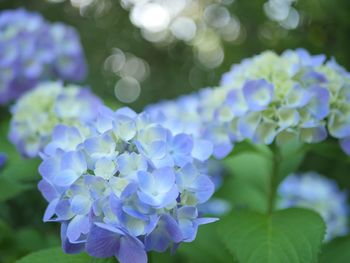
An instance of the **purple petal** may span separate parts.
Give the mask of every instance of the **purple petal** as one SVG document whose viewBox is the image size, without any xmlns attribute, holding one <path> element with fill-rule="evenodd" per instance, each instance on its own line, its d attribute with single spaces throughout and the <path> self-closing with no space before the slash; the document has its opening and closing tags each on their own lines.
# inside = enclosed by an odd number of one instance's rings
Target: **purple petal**
<svg viewBox="0 0 350 263">
<path fill-rule="evenodd" d="M 87 239 L 86 248 L 87 253 L 91 256 L 101 258 L 106 258 L 114 256 L 118 251 L 120 246 L 120 242 L 121 234 L 117 233 L 101 228 L 96 225 L 93 225 L 90 230 L 90 232 Z"/>
<path fill-rule="evenodd" d="M 251 112 L 239 118 L 238 125 L 238 129 L 241 134 L 244 138 L 252 139 L 259 124 L 262 118 L 260 113 L 256 112 Z"/>
<path fill-rule="evenodd" d="M 56 198 L 58 194 L 54 187 L 47 181 L 44 179 L 42 179 L 38 184 L 38 188 L 39 190 L 47 201 L 49 202 Z"/>
<path fill-rule="evenodd" d="M 75 254 L 79 253 L 83 251 L 85 247 L 85 243 L 70 243 L 66 235 L 67 229 L 67 224 L 65 221 L 61 226 L 61 232 L 62 248 L 65 253 L 71 254 Z"/>
<path fill-rule="evenodd" d="M 179 152 L 183 154 L 189 154 L 191 151 L 193 147 L 193 141 L 191 137 L 189 135 L 185 134 L 177 134 L 173 139 L 173 143 L 174 151 Z"/>
<path fill-rule="evenodd" d="M 222 159 L 226 157 L 231 152 L 233 148 L 233 144 L 231 142 L 223 143 L 225 142 L 217 144 L 214 145 L 213 156 L 218 159 Z"/>
<path fill-rule="evenodd" d="M 243 94 L 241 90 L 233 89 L 235 90 L 231 90 L 227 95 L 226 101 L 232 110 L 235 116 L 241 116 L 247 112 L 248 108 L 248 107 L 245 101 Z"/>
<path fill-rule="evenodd" d="M 59 199 L 57 198 L 53 200 L 49 203 L 49 204 L 45 211 L 43 219 L 44 223 L 45 222 L 49 221 L 53 216 L 55 214 L 55 210 L 57 205 L 59 201 Z"/>
<path fill-rule="evenodd" d="M 135 238 L 131 238 L 130 236 L 122 236 L 120 242 L 120 246 L 116 256 L 120 263 L 147 263 L 147 254 L 144 247 L 143 243 L 139 241 L 139 240 Z"/>
<path fill-rule="evenodd" d="M 58 186 L 65 187 L 67 187 L 73 184 L 80 176 L 80 175 L 72 170 L 62 170 L 54 179 L 54 184 Z"/>
<path fill-rule="evenodd" d="M 164 167 L 154 171 L 152 175 L 154 179 L 154 185 L 160 193 L 161 192 L 167 192 L 174 186 L 175 182 L 175 175 L 173 169 L 172 169 L 168 167 Z"/>
<path fill-rule="evenodd" d="M 307 107 L 310 113 L 315 117 L 320 120 L 324 118 L 328 115 L 329 109 L 329 102 L 330 96 L 329 91 L 325 88 L 314 86 L 309 90 L 312 95 L 312 97 L 309 103 L 308 103 Z"/>
<path fill-rule="evenodd" d="M 145 237 L 145 244 L 147 251 L 153 250 L 159 252 L 164 252 L 169 246 L 171 242 L 178 243 L 182 241 L 183 237 L 178 225 L 176 221 L 171 216 L 167 215 L 163 215 L 160 219 L 157 226 L 153 232 Z"/>
<path fill-rule="evenodd" d="M 76 215 L 69 223 L 67 229 L 67 236 L 70 242 L 73 243 L 77 241 L 79 239 L 82 234 L 87 234 L 89 231 L 90 225 L 90 221 L 88 217 L 89 216 Z"/>
<path fill-rule="evenodd" d="M 213 152 L 213 146 L 211 142 L 206 140 L 195 139 L 192 151 L 192 156 L 197 159 L 201 161 L 205 161 L 206 160 L 210 157 Z"/>
<path fill-rule="evenodd" d="M 250 110 L 255 111 L 260 111 L 266 109 L 266 108 L 272 100 L 273 96 L 274 89 L 272 85 L 265 80 L 264 79 L 260 79 L 258 80 L 254 80 L 246 81 L 246 82 L 243 87 L 243 93 L 246 101 Z"/>
</svg>

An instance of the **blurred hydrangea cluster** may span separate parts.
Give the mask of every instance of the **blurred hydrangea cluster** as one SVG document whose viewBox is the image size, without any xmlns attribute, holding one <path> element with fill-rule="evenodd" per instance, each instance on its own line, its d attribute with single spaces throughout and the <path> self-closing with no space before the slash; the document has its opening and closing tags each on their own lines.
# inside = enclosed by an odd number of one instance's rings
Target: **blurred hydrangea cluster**
<svg viewBox="0 0 350 263">
<path fill-rule="evenodd" d="M 326 62 L 326 57 L 322 55 L 313 56 L 303 49 L 298 49 L 294 51 L 289 50 L 280 55 L 270 51 L 265 52 L 252 58 L 246 59 L 239 64 L 233 65 L 231 70 L 223 75 L 220 87 L 203 89 L 196 93 L 181 97 L 175 100 L 162 102 L 152 105 L 147 108 L 153 117 L 176 132 L 183 131 L 192 134 L 198 138 L 206 138 L 214 143 L 214 156 L 218 158 L 225 157 L 232 150 L 234 143 L 245 139 L 249 139 L 256 143 L 270 144 L 276 139 L 279 144 L 296 137 L 302 142 L 315 143 L 325 140 L 328 134 L 340 140 L 341 146 L 346 153 L 350 155 L 350 74 L 333 59 Z"/>
<path fill-rule="evenodd" d="M 90 90 L 74 85 L 69 85 L 65 87 L 61 82 L 43 82 L 33 89 L 25 93 L 11 108 L 12 118 L 10 124 L 9 140 L 16 146 L 18 151 L 24 156 L 29 157 L 36 157 L 51 139 L 52 132 L 55 126 L 59 124 L 66 124 L 81 127 L 82 131 L 85 124 L 92 121 L 96 118 L 97 114 L 96 110 L 102 103 L 99 98 L 90 92 Z"/>
<path fill-rule="evenodd" d="M 17 98 L 24 92 L 32 88 L 41 80 L 59 79 L 73 81 L 77 81 L 81 80 L 85 77 L 86 71 L 85 59 L 79 37 L 75 29 L 60 23 L 51 24 L 43 19 L 41 15 L 37 13 L 29 12 L 23 9 L 7 10 L 0 13 L 0 104 L 5 104 Z"/>
<path fill-rule="evenodd" d="M 283 181 L 278 190 L 279 193 L 278 208 L 301 207 L 311 209 L 319 213 L 325 221 L 327 228 L 325 240 L 328 241 L 338 236 L 342 236 L 347 234 L 349 230 L 348 225 L 349 208 L 347 204 L 347 200 L 348 196 L 346 192 L 341 192 L 335 181 L 318 174 L 315 172 L 307 172 L 309 173 L 297 174 L 293 174 L 289 176 Z"/>
<path fill-rule="evenodd" d="M 206 161 L 213 150 L 202 143 L 183 133 L 174 134 L 168 129 L 152 121 L 146 113 L 137 114 L 128 108 L 122 108 L 115 112 L 105 107 L 100 107 L 96 121 L 89 125 L 89 132 L 85 133 L 74 127 L 62 125 L 56 126 L 53 132 L 52 140 L 45 149 L 39 171 L 43 178 L 39 184 L 39 188 L 49 203 L 44 216 L 44 221 L 56 221 L 62 224 L 61 236 L 64 250 L 69 253 L 74 253 L 85 249 L 92 256 L 100 258 L 115 256 L 121 263 L 136 262 L 147 262 L 147 251 L 164 251 L 170 247 L 174 250 L 182 242 L 194 241 L 198 226 L 217 220 L 212 218 L 203 218 L 198 214 L 197 206 L 207 201 L 214 192 L 214 185 L 206 173 Z"/>
</svg>

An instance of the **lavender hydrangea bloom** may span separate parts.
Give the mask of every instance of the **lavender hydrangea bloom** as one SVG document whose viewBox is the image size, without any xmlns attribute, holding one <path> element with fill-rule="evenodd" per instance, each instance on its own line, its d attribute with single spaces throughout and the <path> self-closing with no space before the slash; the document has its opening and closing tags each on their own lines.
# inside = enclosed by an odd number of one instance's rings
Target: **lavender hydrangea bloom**
<svg viewBox="0 0 350 263">
<path fill-rule="evenodd" d="M 327 226 L 326 241 L 328 241 L 338 236 L 342 236 L 347 234 L 349 230 L 348 227 L 348 222 L 349 208 L 347 204 L 347 193 L 340 191 L 335 181 L 327 178 L 314 172 L 310 172 L 302 174 L 293 174 L 286 178 L 280 186 L 278 191 L 279 195 L 278 208 L 301 207 L 314 210 L 322 216 Z"/>
<path fill-rule="evenodd" d="M 350 155 L 350 74 L 333 60 L 327 62 L 324 55 L 310 55 L 306 50 L 298 49 L 294 51 L 288 50 L 281 55 L 268 51 L 249 59 L 243 60 L 240 64 L 234 65 L 231 70 L 223 75 L 220 86 L 216 88 L 205 88 L 196 93 L 181 97 L 172 101 L 164 101 L 147 107 L 146 109 L 155 120 L 175 132 L 184 132 L 192 134 L 195 138 L 209 140 L 213 143 L 214 149 L 213 155 L 217 158 L 223 158 L 231 152 L 235 143 L 245 139 L 249 139 L 256 143 L 270 144 L 275 141 L 282 143 L 295 136 L 301 141 L 307 143 L 315 143 L 325 140 L 329 134 L 339 140 L 344 151 Z"/>
<path fill-rule="evenodd" d="M 340 140 L 341 146 L 346 153 L 350 155 L 350 88 L 350 74 L 343 68 L 336 63 L 334 59 L 326 62 L 326 57 L 322 55 L 312 56 L 304 49 L 298 49 L 294 51 L 288 50 L 281 55 L 268 51 L 249 59 L 245 59 L 239 64 L 233 66 L 230 72 L 224 74 L 221 81 L 221 87 L 213 90 L 212 98 L 215 93 L 227 93 L 216 107 L 216 112 L 224 112 L 231 128 L 231 136 L 237 141 L 248 138 L 257 143 L 269 144 L 276 140 L 281 143 L 292 137 L 298 137 L 302 142 L 311 143 L 317 143 L 327 138 L 328 134 Z"/>
<path fill-rule="evenodd" d="M 195 93 L 180 97 L 172 101 L 163 101 L 156 104 L 150 105 L 145 109 L 150 115 L 154 121 L 162 124 L 176 134 L 184 132 L 184 133 L 191 134 L 195 139 L 195 148 L 212 147 L 209 145 L 203 145 L 203 140 L 210 141 L 213 145 L 213 155 L 218 159 L 225 157 L 233 149 L 231 134 L 230 130 L 223 117 L 224 113 L 221 113 L 216 109 L 222 99 L 222 96 L 227 94 L 217 92 L 213 93 L 213 89 L 207 88 Z"/>
<path fill-rule="evenodd" d="M 76 253 L 85 249 L 91 256 L 104 258 L 114 256 L 122 263 L 147 262 L 147 251 L 163 252 L 170 247 L 175 248 L 182 242 L 191 242 L 195 238 L 197 230 L 200 225 L 216 221 L 216 218 L 201 218 L 198 212 L 197 206 L 208 201 L 214 191 L 214 185 L 203 169 L 206 159 L 196 157 L 211 156 L 211 147 L 196 149 L 193 137 L 183 133 L 174 134 L 168 129 L 153 121 L 147 113 L 137 114 L 126 107 L 114 112 L 107 107 L 100 108 L 96 120 L 87 125 L 89 132 L 63 125 L 57 126 L 54 130 L 51 142 L 47 145 L 42 155 L 43 161 L 39 169 L 42 179 L 38 187 L 49 204 L 44 215 L 44 221 L 53 221 L 62 223 L 62 247 L 66 253 Z"/>
<path fill-rule="evenodd" d="M 84 124 L 93 121 L 97 115 L 97 108 L 102 106 L 102 102 L 87 89 L 80 88 L 79 86 L 71 85 L 64 87 L 62 83 L 58 82 L 46 82 L 40 84 L 34 89 L 28 92 L 21 97 L 11 109 L 12 115 L 10 126 L 9 139 L 23 156 L 32 158 L 38 155 L 49 142 L 52 137 L 60 143 L 64 145 L 71 145 L 77 142 L 81 139 L 79 133 L 68 131 L 59 126 L 54 131 L 54 127 L 59 124 L 66 124 L 83 128 Z M 51 151 L 53 151 L 61 145 L 56 145 L 50 144 Z"/>
<path fill-rule="evenodd" d="M 44 20 L 42 16 L 37 13 L 27 11 L 23 9 L 18 9 L 14 10 L 7 10 L 0 13 L 0 104 L 5 104 L 17 98 L 26 91 L 36 86 L 39 81 L 54 79 L 59 79 L 71 81 L 79 81 L 84 79 L 86 74 L 86 66 L 83 51 L 78 34 L 73 28 L 59 23 L 52 24 Z"/>
</svg>

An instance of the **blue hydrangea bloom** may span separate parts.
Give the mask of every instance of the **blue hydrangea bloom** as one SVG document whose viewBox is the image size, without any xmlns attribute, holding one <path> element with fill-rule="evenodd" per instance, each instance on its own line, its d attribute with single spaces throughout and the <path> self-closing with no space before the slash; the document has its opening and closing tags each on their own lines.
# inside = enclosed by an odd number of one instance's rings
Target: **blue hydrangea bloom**
<svg viewBox="0 0 350 263">
<path fill-rule="evenodd" d="M 198 93 L 182 96 L 172 101 L 164 101 L 148 106 L 145 110 L 149 113 L 153 120 L 160 123 L 169 129 L 175 134 L 185 132 L 183 133 L 191 134 L 195 139 L 197 148 L 206 147 L 210 147 L 210 145 L 204 145 L 205 141 L 210 141 L 213 145 L 213 155 L 217 158 L 221 159 L 231 152 L 233 147 L 231 133 L 228 123 L 225 123 L 224 117 L 218 116 L 217 107 L 222 98 L 227 93 L 214 92 L 210 87 L 199 91 Z"/>
<path fill-rule="evenodd" d="M 315 143 L 325 140 L 329 134 L 340 140 L 341 147 L 350 156 L 350 74 L 343 68 L 336 63 L 334 59 L 327 61 L 324 55 L 310 55 L 305 49 L 298 49 L 294 51 L 288 50 L 281 55 L 268 51 L 248 59 L 243 60 L 240 64 L 233 65 L 231 70 L 222 76 L 220 87 L 203 89 L 196 93 L 190 94 L 171 101 L 163 101 L 146 108 L 154 120 L 175 132 L 184 132 L 192 134 L 195 138 L 209 140 L 213 143 L 214 149 L 213 155 L 217 158 L 223 158 L 231 152 L 235 143 L 245 139 L 249 139 L 256 143 L 269 144 L 276 140 L 280 144 L 296 136 L 301 141 L 307 143 Z"/>
<path fill-rule="evenodd" d="M 43 161 L 38 169 L 42 177 L 38 187 L 49 204 L 44 215 L 44 221 L 61 222 L 61 234 L 63 250 L 68 253 L 75 253 L 85 250 L 92 256 L 102 258 L 114 256 L 122 263 L 147 262 L 147 251 L 163 252 L 169 248 L 175 249 L 181 242 L 190 242 L 194 240 L 199 226 L 216 221 L 216 218 L 202 218 L 198 212 L 198 205 L 207 202 L 214 192 L 215 186 L 203 168 L 212 151 L 212 147 L 196 147 L 196 143 L 192 136 L 182 133 L 173 134 L 172 131 L 153 121 L 147 113 L 137 114 L 128 108 L 122 108 L 115 112 L 103 106 L 98 112 L 96 120 L 86 125 L 88 132 L 75 127 L 60 125 L 54 128 L 52 139 L 46 146 L 42 155 Z"/>
<path fill-rule="evenodd" d="M 97 116 L 97 108 L 103 105 L 98 97 L 93 94 L 87 89 L 74 85 L 67 85 L 65 88 L 61 82 L 45 82 L 40 84 L 35 88 L 25 93 L 16 103 L 11 109 L 12 117 L 10 124 L 9 140 L 17 147 L 17 149 L 23 156 L 32 158 L 37 156 L 51 139 L 51 136 L 58 140 L 62 144 L 67 145 L 71 145 L 80 140 L 80 133 L 70 133 L 58 126 L 54 131 L 55 126 L 61 124 L 67 124 L 83 128 L 85 123 L 93 121 Z M 52 151 L 57 147 L 51 144 Z"/>
<path fill-rule="evenodd" d="M 334 59 L 327 61 L 324 55 L 311 55 L 303 49 L 287 50 L 280 56 L 273 52 L 268 51 L 248 59 L 243 60 L 240 64 L 234 65 L 230 71 L 222 76 L 221 87 L 213 90 L 213 93 L 227 93 L 218 104 L 215 112 L 222 112 L 230 124 L 232 136 L 235 140 L 250 139 L 256 143 L 270 144 L 275 140 L 282 143 L 292 137 L 298 137 L 302 142 L 311 143 L 317 143 L 327 138 L 328 134 L 340 140 L 341 146 L 346 153 L 350 155 L 350 88 L 350 74 L 343 68 L 336 63 Z"/>
<path fill-rule="evenodd" d="M 72 27 L 59 23 L 50 23 L 43 18 L 40 14 L 27 11 L 23 9 L 1 11 L 0 16 L 0 104 L 5 104 L 17 98 L 26 91 L 37 85 L 40 80 L 60 79 L 70 81 L 79 81 L 84 79 L 86 74 L 86 65 L 84 56 L 78 33 Z"/>
<path fill-rule="evenodd" d="M 331 179 L 325 177 L 314 172 L 307 172 L 309 173 L 297 174 L 292 174 L 285 179 L 280 186 L 278 191 L 279 195 L 278 206 L 279 208 L 300 207 L 311 209 L 319 213 L 323 218 L 326 224 L 327 228 L 325 240 L 328 241 L 338 236 L 342 236 L 347 234 L 349 230 L 348 225 L 349 208 L 347 204 L 347 199 L 348 197 L 347 192 L 340 190 L 336 182 Z"/>
</svg>

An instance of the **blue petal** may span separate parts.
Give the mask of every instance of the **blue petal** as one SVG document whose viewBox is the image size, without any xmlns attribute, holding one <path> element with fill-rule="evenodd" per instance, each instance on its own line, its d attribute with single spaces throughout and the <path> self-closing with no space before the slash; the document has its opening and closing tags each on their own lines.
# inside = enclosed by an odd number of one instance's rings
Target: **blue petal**
<svg viewBox="0 0 350 263">
<path fill-rule="evenodd" d="M 53 183 L 58 186 L 63 187 L 67 187 L 73 184 L 80 176 L 81 175 L 72 170 L 64 170 L 60 172 L 59 172 L 55 178 L 54 179 Z"/>
<path fill-rule="evenodd" d="M 84 242 L 80 243 L 70 243 L 66 235 L 67 229 L 67 224 L 65 221 L 61 226 L 61 232 L 62 248 L 65 253 L 71 254 L 75 254 L 80 253 L 83 251 L 85 247 L 85 243 Z"/>
<path fill-rule="evenodd" d="M 67 220 L 71 219 L 74 215 L 71 210 L 70 203 L 71 202 L 67 199 L 64 199 L 59 201 L 56 207 L 55 212 L 57 216 L 57 220 Z"/>
<path fill-rule="evenodd" d="M 43 221 L 46 222 L 50 220 L 54 215 L 55 213 L 56 207 L 59 201 L 59 198 L 55 198 L 57 199 L 53 199 L 49 204 L 46 209 L 43 217 Z"/>
<path fill-rule="evenodd" d="M 235 116 L 241 116 L 247 112 L 248 108 L 248 107 L 245 101 L 242 91 L 237 89 L 232 89 L 227 95 L 226 102 L 230 107 Z"/>
<path fill-rule="evenodd" d="M 213 156 L 218 159 L 222 159 L 226 157 L 231 152 L 233 148 L 233 144 L 232 143 L 228 141 L 229 142 L 224 142 L 216 144 L 215 144 L 213 152 Z"/>
<path fill-rule="evenodd" d="M 345 138 L 350 136 L 350 121 L 349 114 L 345 114 L 341 112 L 335 112 L 329 116 L 328 123 L 328 129 L 331 135 L 337 138 Z"/>
<path fill-rule="evenodd" d="M 312 98 L 308 104 L 307 107 L 310 113 L 315 117 L 320 120 L 326 117 L 327 117 L 329 110 L 329 103 L 330 96 L 329 91 L 325 88 L 314 86 L 309 90 L 312 95 Z"/>
<path fill-rule="evenodd" d="M 173 138 L 173 142 L 172 142 L 174 150 L 174 151 L 179 152 L 183 154 L 190 154 L 193 147 L 193 142 L 192 137 L 186 134 L 178 134 Z"/>
<path fill-rule="evenodd" d="M 67 229 L 67 234 L 68 240 L 72 243 L 76 242 L 80 238 L 82 234 L 86 234 L 89 232 L 90 228 L 90 221 L 88 217 L 84 215 L 76 215 L 69 223 Z"/>
<path fill-rule="evenodd" d="M 243 87 L 243 93 L 250 110 L 255 111 L 260 111 L 266 109 L 266 108 L 272 100 L 273 96 L 274 89 L 272 85 L 265 80 L 264 79 L 260 79 L 258 80 L 254 80 L 246 81 Z"/>
<path fill-rule="evenodd" d="M 241 134 L 244 138 L 252 139 L 255 132 L 262 118 L 260 113 L 256 112 L 251 112 L 239 118 L 238 125 L 238 129 Z"/>
<path fill-rule="evenodd" d="M 87 169 L 87 162 L 86 162 L 84 154 L 80 151 L 71 151 L 73 152 L 68 152 L 63 155 L 62 158 L 61 169 L 64 170 L 66 170 L 65 169 L 74 171 L 79 174 L 80 174 L 84 173 Z"/>
<path fill-rule="evenodd" d="M 204 175 L 201 175 L 197 177 L 190 187 L 190 190 L 194 190 L 198 203 L 203 203 L 207 201 L 213 194 L 215 190 L 215 187 L 213 183 L 208 176 Z"/>
<path fill-rule="evenodd" d="M 72 198 L 71 205 L 72 212 L 79 215 L 84 215 L 88 213 L 91 207 L 91 201 L 89 196 L 79 195 L 77 195 Z"/>
<path fill-rule="evenodd" d="M 38 184 L 38 188 L 39 190 L 47 201 L 49 202 L 56 198 L 58 195 L 57 191 L 56 190 L 49 182 L 44 179 L 42 179 Z"/>
<path fill-rule="evenodd" d="M 122 140 L 127 141 L 131 140 L 136 134 L 136 125 L 134 120 L 128 117 L 124 116 L 117 116 L 116 120 L 115 118 L 114 133 L 116 134 L 117 138 L 121 138 Z"/>
<path fill-rule="evenodd" d="M 205 161 L 206 160 L 210 157 L 213 152 L 213 146 L 211 142 L 206 140 L 194 139 L 194 143 L 192 151 L 192 156 L 197 159 L 201 161 Z"/>
<path fill-rule="evenodd" d="M 183 237 L 178 225 L 176 221 L 171 216 L 167 215 L 163 215 L 159 220 L 157 226 L 152 233 L 145 237 L 145 246 L 148 251 L 153 250 L 159 252 L 164 252 L 169 246 L 171 242 L 178 243 L 182 241 Z"/>
<path fill-rule="evenodd" d="M 147 263 L 147 254 L 144 247 L 143 243 L 139 241 L 139 240 L 135 238 L 131 238 L 130 236 L 122 236 L 120 242 L 120 246 L 116 256 L 120 263 Z"/>
<path fill-rule="evenodd" d="M 312 94 L 308 91 L 306 90 L 302 87 L 298 85 L 295 85 L 294 87 L 290 89 L 286 95 L 285 101 L 286 99 L 286 107 L 294 108 L 298 108 L 303 107 L 310 101 Z"/>
<path fill-rule="evenodd" d="M 154 186 L 158 192 L 164 193 L 167 192 L 174 186 L 175 182 L 175 175 L 173 169 L 168 167 L 164 167 L 166 168 L 161 168 L 153 172 L 152 175 L 154 179 Z"/>
<path fill-rule="evenodd" d="M 121 234 L 113 232 L 109 230 L 101 228 L 96 225 L 93 225 L 90 230 L 87 240 L 86 245 L 86 250 L 89 255 L 95 257 L 102 258 L 106 258 L 114 256 L 118 251 L 120 247 L 120 242 Z"/>
</svg>

